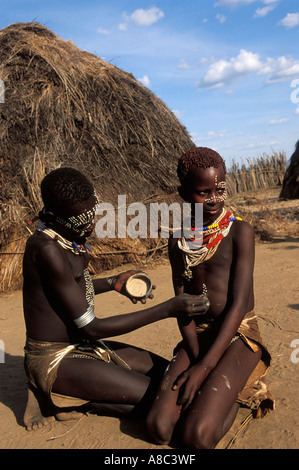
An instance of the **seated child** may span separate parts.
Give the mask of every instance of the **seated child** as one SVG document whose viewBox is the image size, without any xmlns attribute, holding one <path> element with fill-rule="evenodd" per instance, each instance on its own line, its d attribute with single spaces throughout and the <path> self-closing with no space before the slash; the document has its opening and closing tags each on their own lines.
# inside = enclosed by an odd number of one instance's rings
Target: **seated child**
<svg viewBox="0 0 299 470">
<path fill-rule="evenodd" d="M 206 313 L 190 319 L 182 318 L 178 320 L 183 340 L 175 349 L 175 354 L 163 377 L 156 399 L 147 418 L 147 426 L 152 439 L 158 443 L 168 443 L 174 435 L 180 436 L 180 444 L 188 448 L 214 448 L 233 423 L 240 405 L 246 406 L 253 410 L 256 417 L 264 416 L 275 405 L 264 381 L 264 375 L 270 363 L 270 355 L 262 343 L 254 310 L 253 274 L 255 241 L 252 227 L 225 209 L 226 189 L 226 169 L 224 161 L 218 153 L 208 148 L 196 148 L 183 155 L 179 160 L 178 173 L 181 185 L 178 191 L 185 202 L 190 202 L 194 222 L 196 202 L 202 204 L 203 227 L 190 227 L 190 233 L 178 239 L 171 237 L 169 241 L 169 253 L 175 294 L 189 293 L 202 295 L 206 302 Z"/>
<path fill-rule="evenodd" d="M 103 342 L 105 338 L 121 335 L 151 323 L 167 318 L 195 314 L 203 311 L 203 302 L 199 297 L 184 294 L 150 308 L 122 315 L 96 317 L 94 309 L 94 295 L 113 290 L 122 294 L 124 283 L 133 272 L 129 271 L 110 278 L 92 279 L 88 270 L 90 251 L 86 241 L 93 229 L 98 199 L 92 184 L 81 172 L 71 168 L 59 168 L 46 175 L 41 184 L 41 190 L 44 208 L 40 213 L 35 232 L 27 241 L 23 262 L 23 304 L 26 327 L 25 369 L 28 380 L 28 401 L 24 417 L 24 424 L 29 431 L 47 425 L 53 418 L 66 419 L 78 416 L 75 411 L 71 413 L 71 408 L 91 403 L 102 411 L 114 413 L 127 413 L 138 407 L 140 411 L 151 401 L 155 385 L 163 375 L 167 361 L 148 351 L 115 341 Z"/>
</svg>

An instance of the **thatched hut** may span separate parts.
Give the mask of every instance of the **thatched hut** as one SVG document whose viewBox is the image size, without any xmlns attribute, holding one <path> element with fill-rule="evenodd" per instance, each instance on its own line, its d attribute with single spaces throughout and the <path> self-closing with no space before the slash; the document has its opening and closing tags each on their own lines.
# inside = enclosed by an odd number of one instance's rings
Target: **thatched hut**
<svg viewBox="0 0 299 470">
<path fill-rule="evenodd" d="M 294 153 L 292 155 L 288 166 L 285 173 L 280 194 L 280 199 L 299 199 L 299 140 L 296 144 Z"/>
<path fill-rule="evenodd" d="M 78 49 L 72 42 L 63 40 L 42 25 L 35 23 L 15 23 L 0 31 L 0 78 L 5 88 L 5 100 L 0 105 L 0 202 L 1 206 L 0 251 L 0 290 L 21 286 L 22 254 L 28 233 L 26 223 L 41 207 L 39 184 L 46 173 L 59 166 L 71 166 L 80 170 L 93 181 L 102 200 L 115 203 L 119 194 L 126 195 L 128 202 L 145 200 L 156 195 L 170 194 L 177 186 L 176 169 L 177 159 L 181 154 L 194 146 L 187 131 L 162 101 L 130 74 L 104 61 L 92 54 Z M 124 240 L 109 241 L 109 245 L 104 241 L 95 251 L 124 250 Z M 98 257 L 99 261 L 105 259 L 107 268 L 130 259 L 119 256 L 108 262 L 108 257 Z M 140 239 L 130 251 L 140 251 Z"/>
</svg>

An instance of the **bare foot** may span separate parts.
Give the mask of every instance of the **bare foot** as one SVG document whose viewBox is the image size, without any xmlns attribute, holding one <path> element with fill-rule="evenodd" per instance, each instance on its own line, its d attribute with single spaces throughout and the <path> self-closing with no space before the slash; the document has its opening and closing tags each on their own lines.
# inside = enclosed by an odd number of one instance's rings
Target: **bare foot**
<svg viewBox="0 0 299 470">
<path fill-rule="evenodd" d="M 28 399 L 26 408 L 23 419 L 25 426 L 28 431 L 40 429 L 48 425 L 52 422 L 56 420 L 61 421 L 76 420 L 81 418 L 85 413 L 73 410 L 61 409 L 57 408 L 46 401 L 46 400 L 42 393 L 37 390 L 30 385 L 28 385 Z"/>
<path fill-rule="evenodd" d="M 44 408 L 45 402 L 41 395 L 37 390 L 32 387 L 28 385 L 28 397 L 26 409 L 24 414 L 24 418 L 23 418 L 25 426 L 28 431 L 40 429 L 46 426 L 51 422 L 55 420 L 54 416 L 47 415 L 43 408 Z"/>
</svg>

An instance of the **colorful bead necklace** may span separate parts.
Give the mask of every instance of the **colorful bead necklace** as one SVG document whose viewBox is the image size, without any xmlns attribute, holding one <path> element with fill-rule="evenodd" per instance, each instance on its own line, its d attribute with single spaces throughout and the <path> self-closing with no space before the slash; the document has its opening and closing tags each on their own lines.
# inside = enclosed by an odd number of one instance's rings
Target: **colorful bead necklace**
<svg viewBox="0 0 299 470">
<path fill-rule="evenodd" d="M 243 220 L 239 217 L 231 217 L 231 213 L 223 209 L 222 213 L 214 223 L 208 226 L 199 229 L 193 228 L 187 229 L 192 232 L 196 231 L 205 235 L 200 241 L 200 248 L 196 250 L 196 239 L 194 235 L 187 239 L 184 237 L 178 240 L 178 247 L 183 252 L 185 265 L 185 270 L 183 275 L 187 280 L 191 280 L 193 276 L 192 273 L 192 268 L 210 259 L 216 252 L 222 239 L 226 237 L 228 234 L 234 220 Z M 190 248 L 188 242 L 194 243 L 194 247 Z"/>
<path fill-rule="evenodd" d="M 218 227 L 226 224 L 232 221 L 239 220 L 243 220 L 239 217 L 230 217 L 230 218 L 220 221 L 221 222 L 211 224 L 211 225 L 200 228 L 194 228 L 186 229 L 192 231 L 196 231 L 201 232 L 216 228 L 218 228 Z"/>
</svg>

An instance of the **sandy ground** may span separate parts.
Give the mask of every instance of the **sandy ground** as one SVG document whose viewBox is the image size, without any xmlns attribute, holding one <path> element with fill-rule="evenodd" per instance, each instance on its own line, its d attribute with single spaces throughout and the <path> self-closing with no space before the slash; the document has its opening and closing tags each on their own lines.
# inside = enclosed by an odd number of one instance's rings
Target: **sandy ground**
<svg viewBox="0 0 299 470">
<path fill-rule="evenodd" d="M 298 277 L 299 239 L 289 238 L 289 240 L 258 244 L 256 250 L 255 284 L 256 304 L 256 311 L 259 315 L 259 324 L 264 341 L 272 355 L 272 364 L 268 376 L 268 383 L 276 401 L 276 410 L 262 420 L 254 420 L 241 430 L 231 448 L 236 449 L 299 449 L 299 418 L 298 414 L 299 364 Z M 79 422 L 55 422 L 48 427 L 38 431 L 28 432 L 24 428 L 22 419 L 26 403 L 26 382 L 23 367 L 23 349 L 25 338 L 25 331 L 22 313 L 22 301 L 21 291 L 0 296 L 0 337 L 5 347 L 5 361 L 0 363 L 0 449 L 161 449 L 148 441 L 142 422 L 95 415 L 84 416 Z M 149 349 L 169 359 L 173 347 L 179 339 L 179 335 L 175 320 L 169 319 L 143 328 L 133 333 L 121 336 L 126 342 Z M 145 269 L 157 286 L 152 304 L 161 302 L 172 296 L 172 290 L 169 265 L 166 261 Z M 113 292 L 98 296 L 96 303 L 97 315 L 111 315 L 141 309 L 140 304 L 135 306 L 127 299 Z M 241 410 L 230 432 L 222 439 L 217 448 L 224 449 L 238 430 L 241 423 L 248 414 L 248 410 Z M 298 351 L 291 344 L 296 338 Z M 171 449 L 165 445 L 163 449 Z"/>
</svg>

